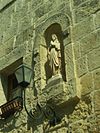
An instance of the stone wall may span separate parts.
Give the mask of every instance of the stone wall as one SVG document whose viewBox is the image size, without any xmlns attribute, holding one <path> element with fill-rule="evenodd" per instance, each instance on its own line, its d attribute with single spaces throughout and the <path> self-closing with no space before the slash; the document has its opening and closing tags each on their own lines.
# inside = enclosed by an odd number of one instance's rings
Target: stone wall
<svg viewBox="0 0 100 133">
<path fill-rule="evenodd" d="M 38 133 L 46 132 L 59 133 L 64 133 L 68 132 L 75 133 L 99 133 L 100 129 L 100 80 L 100 17 L 100 0 L 37 0 L 0 0 L 0 71 L 2 76 L 2 71 L 6 69 L 11 64 L 22 58 L 24 63 L 28 64 L 34 71 L 32 83 L 26 91 L 26 103 L 28 111 L 36 105 L 37 101 L 35 96 L 40 97 L 42 99 L 41 95 L 42 91 L 46 84 L 46 73 L 44 67 L 44 65 L 47 59 L 46 56 L 46 49 L 42 46 L 46 47 L 45 36 L 44 37 L 45 32 L 51 25 L 55 24 L 55 25 L 59 24 L 61 26 L 62 33 L 66 35 L 67 34 L 63 40 L 64 51 L 65 71 L 66 75 L 65 88 L 70 91 L 66 94 L 73 96 L 73 93 L 78 97 L 79 101 L 74 105 L 72 100 L 71 104 L 68 104 L 68 108 L 64 108 L 65 112 L 62 118 L 60 123 L 53 127 L 44 131 L 45 123 L 47 120 L 42 121 L 38 124 L 36 123 L 29 117 L 24 109 L 20 112 L 15 114 L 11 117 L 5 120 L 0 120 L 0 133 L 11 133 L 22 132 L 29 133 L 33 132 Z M 1 98 L 1 94 L 4 94 L 2 84 L 0 86 L 0 105 L 4 104 L 6 100 L 5 96 L 2 95 L 2 100 Z M 61 32 L 59 29 L 56 25 L 55 28 L 58 32 Z"/>
</svg>

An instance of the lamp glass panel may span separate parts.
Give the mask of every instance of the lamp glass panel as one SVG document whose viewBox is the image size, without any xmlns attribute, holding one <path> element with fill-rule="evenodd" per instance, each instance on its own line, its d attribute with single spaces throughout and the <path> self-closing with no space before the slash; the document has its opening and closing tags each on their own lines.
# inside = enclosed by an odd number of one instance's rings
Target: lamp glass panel
<svg viewBox="0 0 100 133">
<path fill-rule="evenodd" d="M 24 78 L 23 75 L 24 77 L 23 72 L 23 67 L 19 67 L 15 72 L 16 77 L 18 81 L 18 83 L 19 83 L 23 82 Z"/>
<path fill-rule="evenodd" d="M 24 67 L 24 74 L 25 78 L 24 76 L 25 80 L 24 78 L 25 82 L 30 83 L 32 74 L 32 70 L 30 68 L 26 67 Z"/>
</svg>

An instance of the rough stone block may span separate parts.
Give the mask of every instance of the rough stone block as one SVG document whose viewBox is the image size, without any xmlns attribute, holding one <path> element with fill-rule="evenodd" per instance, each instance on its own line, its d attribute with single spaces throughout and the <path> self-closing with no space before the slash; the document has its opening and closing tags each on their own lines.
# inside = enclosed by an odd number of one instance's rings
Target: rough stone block
<svg viewBox="0 0 100 133">
<path fill-rule="evenodd" d="M 78 98 L 77 95 L 77 93 L 76 92 L 72 93 L 74 91 L 68 90 L 70 89 L 74 89 L 72 88 L 68 88 L 68 85 L 64 83 L 60 75 L 57 75 L 48 80 L 47 84 L 43 90 L 42 91 L 42 95 L 41 93 L 40 98 L 39 100 L 42 105 L 45 101 L 46 99 L 47 103 L 48 103 L 52 106 L 56 107 L 56 106 L 60 107 L 61 106 L 66 106 L 69 100 L 73 100 L 71 101 L 76 102 Z M 76 101 L 73 101 L 74 100 Z"/>
<path fill-rule="evenodd" d="M 87 17 L 94 13 L 95 13 L 96 10 L 98 10 L 100 5 L 99 0 L 90 0 L 86 2 L 85 2 L 78 7 L 75 11 L 75 21 L 76 23 L 81 21 L 82 20 L 83 20 Z"/>
<path fill-rule="evenodd" d="M 88 94 L 92 92 L 93 90 L 93 78 L 91 73 L 89 73 L 87 74 L 82 77 L 81 76 L 80 82 L 82 87 L 81 94 L 82 96 L 83 94 L 83 96 Z"/>
<path fill-rule="evenodd" d="M 92 51 L 87 55 L 88 69 L 91 71 L 99 67 L 100 67 L 100 47 L 96 49 L 95 49 Z"/>
<path fill-rule="evenodd" d="M 34 25 L 33 24 L 30 28 L 29 26 L 27 33 L 28 31 L 27 35 L 28 33 L 28 39 L 32 39 L 30 38 L 34 37 L 34 33 L 35 33 L 34 29 Z"/>
<path fill-rule="evenodd" d="M 11 20 L 13 25 L 18 23 L 19 19 L 19 17 L 18 17 L 16 12 L 15 11 L 12 15 L 12 20 Z"/>
<path fill-rule="evenodd" d="M 14 38 L 9 39 L 5 44 L 4 44 L 0 46 L 0 57 L 4 56 L 8 54 L 13 50 L 13 46 Z"/>
<path fill-rule="evenodd" d="M 0 45 L 2 45 L 3 33 L 0 33 Z"/>
<path fill-rule="evenodd" d="M 23 2 L 24 1 L 17 0 L 15 6 L 15 12 L 16 16 L 18 19 L 18 20 L 23 18 L 25 15 L 26 17 L 26 15 L 28 12 L 28 4 L 23 5 L 22 1 Z"/>
<path fill-rule="evenodd" d="M 75 58 L 76 60 L 80 58 L 81 57 L 80 46 L 80 42 L 78 41 L 76 41 L 74 45 L 74 50 Z"/>
<path fill-rule="evenodd" d="M 3 36 L 2 43 L 4 43 L 9 39 L 13 37 L 16 33 L 17 31 L 17 26 L 19 25 L 15 24 L 17 25 L 12 25 L 8 30 L 3 33 Z"/>
<path fill-rule="evenodd" d="M 57 101 L 56 96 L 60 93 L 65 90 L 63 90 L 64 88 L 63 88 L 64 85 L 61 78 L 58 77 L 58 78 L 55 78 L 53 77 L 54 80 L 51 80 L 50 78 L 45 88 L 42 90 L 43 91 L 41 96 L 41 99 L 40 100 L 42 104 L 42 102 L 45 102 L 43 101 L 45 97 L 45 101 L 47 99 L 47 100 L 50 100 L 51 98 L 55 97 L 54 99 L 56 99 L 55 101 Z M 56 104 L 58 104 L 57 102 Z M 55 83 L 56 80 L 56 83 Z M 60 88 L 58 89 L 58 88 Z M 60 89 L 60 90 L 59 89 Z M 59 91 L 58 90 L 59 90 Z"/>
<path fill-rule="evenodd" d="M 95 22 L 96 28 L 100 28 L 100 11 L 96 13 Z"/>
<path fill-rule="evenodd" d="M 5 11 L 4 9 L 4 12 L 1 13 L 0 22 L 1 20 L 0 24 L 1 24 L 0 28 L 0 32 L 5 32 L 3 31 L 7 32 L 6 31 L 10 29 L 8 28 L 10 28 L 12 24 L 12 20 L 11 16 L 14 12 L 14 5 L 13 4 L 9 6 L 11 7 L 9 9 L 8 7 Z"/>
<path fill-rule="evenodd" d="M 93 98 L 94 102 L 94 110 L 96 111 L 100 111 L 100 91 L 96 91 L 95 93 L 94 91 L 94 100 Z"/>
<path fill-rule="evenodd" d="M 53 3 L 49 2 L 45 4 L 44 4 L 38 8 L 35 12 L 37 17 L 39 18 L 43 16 L 44 14 L 48 13 L 48 9 L 49 11 L 52 10 L 52 4 Z"/>
<path fill-rule="evenodd" d="M 6 55 L 10 53 L 13 49 L 14 38 L 12 38 L 8 40 L 4 45 L 4 50 L 5 52 L 4 51 L 5 55 Z"/>
<path fill-rule="evenodd" d="M 16 37 L 15 47 L 16 47 L 22 44 L 26 41 L 27 41 L 28 45 L 27 43 L 28 49 L 26 50 L 30 51 L 34 50 L 32 48 L 32 39 L 34 30 L 34 26 L 32 26 L 22 32 L 19 33 Z"/>
<path fill-rule="evenodd" d="M 10 27 L 11 27 L 11 13 L 9 13 L 9 10 L 8 13 L 4 13 L 4 14 L 2 14 L 2 22 L 1 23 L 2 24 L 1 30 L 4 32 L 5 31 L 9 30 Z M 8 13 L 9 13 L 9 14 Z"/>
<path fill-rule="evenodd" d="M 24 42 L 23 39 L 23 32 L 22 32 L 16 36 L 15 47 L 15 48 L 22 44 Z"/>
<path fill-rule="evenodd" d="M 72 62 L 65 64 L 66 74 L 67 81 L 69 81 L 74 78 L 75 74 L 74 76 L 74 69 L 73 62 Z"/>
<path fill-rule="evenodd" d="M 98 69 L 94 71 L 93 74 L 94 86 L 95 91 L 96 90 L 100 89 L 100 69 Z"/>
<path fill-rule="evenodd" d="M 33 40 L 32 39 L 28 40 L 28 42 L 26 52 L 28 53 L 33 52 Z"/>
<path fill-rule="evenodd" d="M 0 71 L 8 66 L 19 59 L 23 57 L 26 53 L 26 47 L 23 45 L 21 45 L 21 46 L 15 49 L 7 55 L 3 56 L 5 57 L 0 58 Z"/>
<path fill-rule="evenodd" d="M 4 48 L 1 44 L 0 47 L 0 58 L 5 55 Z"/>
<path fill-rule="evenodd" d="M 63 128 L 59 128 L 57 131 L 57 133 L 67 133 L 68 129 L 65 127 L 61 127 Z"/>
<path fill-rule="evenodd" d="M 28 15 L 26 16 L 21 20 L 20 19 L 19 25 L 18 32 L 22 32 L 31 26 L 31 19 Z"/>
<path fill-rule="evenodd" d="M 81 58 L 76 61 L 76 68 L 78 77 L 79 77 L 87 73 L 87 63 L 86 56 L 85 56 Z"/>
<path fill-rule="evenodd" d="M 71 61 L 69 60 L 73 60 L 72 48 L 72 44 L 68 44 L 70 45 L 66 45 L 65 48 L 65 63 L 67 63 Z"/>
<path fill-rule="evenodd" d="M 40 67 L 40 63 L 36 63 L 34 66 L 34 73 L 35 71 L 34 75 L 34 79 L 35 81 L 39 79 L 41 79 L 41 74 Z"/>
<path fill-rule="evenodd" d="M 34 10 L 42 4 L 43 0 L 37 0 L 39 1 L 35 0 L 33 1 L 31 1 L 31 9 L 35 9 Z"/>
<path fill-rule="evenodd" d="M 66 66 L 65 64 L 66 72 L 66 76 L 68 77 L 68 81 L 69 80 L 74 78 L 74 70 L 73 57 L 72 48 L 72 44 L 68 44 L 70 45 L 66 45 L 65 48 L 65 62 Z"/>
<path fill-rule="evenodd" d="M 87 0 L 73 0 L 74 7 L 75 6 L 77 6 L 81 4 Z"/>
<path fill-rule="evenodd" d="M 81 39 L 88 34 L 94 30 L 93 18 L 91 17 L 89 17 L 83 21 L 79 23 L 74 26 L 73 27 L 72 32 L 73 30 L 72 34 L 72 38 L 74 39 L 74 41 Z"/>
<path fill-rule="evenodd" d="M 87 54 L 87 53 L 91 51 L 95 48 L 99 46 L 100 46 L 100 30 L 98 30 L 88 35 L 84 38 L 80 40 L 80 47 L 81 55 Z"/>
<path fill-rule="evenodd" d="M 79 96 L 76 86 L 76 79 L 74 78 L 69 81 L 68 82 L 68 87 L 69 93 L 73 95 L 77 92 L 78 97 Z"/>
<path fill-rule="evenodd" d="M 23 58 L 23 63 L 27 64 L 31 69 L 32 65 L 32 53 L 31 53 L 27 55 Z"/>
</svg>

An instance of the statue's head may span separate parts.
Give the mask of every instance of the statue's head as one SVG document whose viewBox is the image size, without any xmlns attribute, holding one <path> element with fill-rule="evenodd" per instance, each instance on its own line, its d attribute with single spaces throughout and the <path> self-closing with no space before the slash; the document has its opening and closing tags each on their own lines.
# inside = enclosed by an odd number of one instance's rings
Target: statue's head
<svg viewBox="0 0 100 133">
<path fill-rule="evenodd" d="M 56 40 L 57 39 L 57 35 L 56 34 L 52 34 L 52 40 Z"/>
</svg>

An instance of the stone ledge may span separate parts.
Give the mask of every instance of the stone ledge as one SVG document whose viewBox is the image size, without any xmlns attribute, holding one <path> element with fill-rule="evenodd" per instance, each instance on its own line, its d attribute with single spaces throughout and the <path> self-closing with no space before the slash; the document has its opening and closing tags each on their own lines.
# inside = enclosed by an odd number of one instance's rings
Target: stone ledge
<svg viewBox="0 0 100 133">
<path fill-rule="evenodd" d="M 42 92 L 39 96 L 38 99 L 39 97 L 39 101 L 42 106 L 46 106 L 44 105 L 48 104 L 53 107 L 54 107 L 54 108 L 58 106 L 58 107 L 62 107 L 61 106 L 63 107 L 65 106 L 70 102 L 68 101 L 73 102 L 77 102 L 78 98 L 79 99 L 76 92 L 74 93 L 70 93 L 74 91 L 69 90 L 68 87 L 67 83 L 63 81 L 61 77 L 59 75 L 58 77 L 54 77 L 50 79 L 48 83 L 45 87 Z"/>
</svg>

